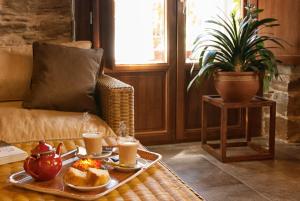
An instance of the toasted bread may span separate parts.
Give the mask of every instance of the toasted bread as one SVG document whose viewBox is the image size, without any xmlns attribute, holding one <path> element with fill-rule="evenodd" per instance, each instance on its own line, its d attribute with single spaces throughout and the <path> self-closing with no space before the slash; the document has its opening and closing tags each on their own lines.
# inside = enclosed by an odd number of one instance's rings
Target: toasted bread
<svg viewBox="0 0 300 201">
<path fill-rule="evenodd" d="M 86 186 L 88 182 L 87 181 L 87 173 L 85 172 L 72 167 L 69 167 L 65 175 L 64 176 L 64 180 L 68 183 L 78 186 Z"/>
<path fill-rule="evenodd" d="M 87 175 L 87 180 L 89 185 L 94 186 L 98 186 L 106 184 L 110 179 L 109 172 L 106 170 L 99 169 L 95 168 L 88 168 Z"/>
</svg>

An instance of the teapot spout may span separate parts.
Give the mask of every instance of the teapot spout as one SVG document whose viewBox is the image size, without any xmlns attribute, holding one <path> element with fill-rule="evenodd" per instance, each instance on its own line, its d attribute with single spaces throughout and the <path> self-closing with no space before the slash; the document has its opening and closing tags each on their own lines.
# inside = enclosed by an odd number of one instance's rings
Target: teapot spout
<svg viewBox="0 0 300 201">
<path fill-rule="evenodd" d="M 56 149 L 56 153 L 57 155 L 61 155 L 62 147 L 63 144 L 61 143 L 60 142 Z"/>
</svg>

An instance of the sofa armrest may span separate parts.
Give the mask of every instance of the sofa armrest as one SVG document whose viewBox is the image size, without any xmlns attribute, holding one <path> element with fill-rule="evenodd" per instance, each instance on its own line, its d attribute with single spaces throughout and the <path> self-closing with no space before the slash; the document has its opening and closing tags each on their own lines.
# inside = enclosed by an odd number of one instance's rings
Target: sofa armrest
<svg viewBox="0 0 300 201">
<path fill-rule="evenodd" d="M 100 103 L 101 116 L 113 130 L 118 136 L 119 132 L 119 127 L 121 122 L 124 122 L 126 124 L 127 134 L 134 135 L 134 91 L 133 87 L 127 84 L 109 76 L 104 74 L 103 74 L 98 78 L 97 85 L 97 92 Z"/>
</svg>

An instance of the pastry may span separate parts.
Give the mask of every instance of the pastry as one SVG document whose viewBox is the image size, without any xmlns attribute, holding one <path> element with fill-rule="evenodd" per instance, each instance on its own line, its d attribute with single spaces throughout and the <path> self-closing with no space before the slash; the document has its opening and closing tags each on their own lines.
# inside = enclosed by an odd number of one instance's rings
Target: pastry
<svg viewBox="0 0 300 201">
<path fill-rule="evenodd" d="M 106 184 L 110 179 L 109 172 L 106 170 L 93 168 L 89 168 L 87 172 L 87 181 L 89 185 L 94 186 L 98 186 Z"/>
<path fill-rule="evenodd" d="M 87 173 L 85 172 L 72 167 L 69 167 L 65 175 L 64 176 L 64 180 L 68 183 L 78 186 L 86 186 L 88 182 L 87 181 Z"/>
<path fill-rule="evenodd" d="M 64 181 L 75 186 L 83 186 L 81 187 L 88 186 L 100 186 L 106 184 L 110 179 L 109 172 L 106 170 L 94 168 L 88 168 L 87 171 L 82 171 L 73 167 L 69 167 L 67 171 L 64 176 Z"/>
</svg>

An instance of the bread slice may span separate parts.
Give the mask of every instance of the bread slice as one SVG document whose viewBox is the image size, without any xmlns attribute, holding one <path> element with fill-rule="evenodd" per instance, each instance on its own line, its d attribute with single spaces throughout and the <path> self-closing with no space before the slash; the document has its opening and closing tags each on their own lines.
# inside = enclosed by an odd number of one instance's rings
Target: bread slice
<svg viewBox="0 0 300 201">
<path fill-rule="evenodd" d="M 94 186 L 98 186 L 106 184 L 110 179 L 109 172 L 106 170 L 94 168 L 89 168 L 87 174 L 87 180 L 89 185 Z"/>
<path fill-rule="evenodd" d="M 86 186 L 87 184 L 87 173 L 85 172 L 72 167 L 69 167 L 64 177 L 64 180 L 68 183 L 72 184 L 76 186 Z"/>
</svg>

